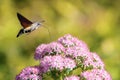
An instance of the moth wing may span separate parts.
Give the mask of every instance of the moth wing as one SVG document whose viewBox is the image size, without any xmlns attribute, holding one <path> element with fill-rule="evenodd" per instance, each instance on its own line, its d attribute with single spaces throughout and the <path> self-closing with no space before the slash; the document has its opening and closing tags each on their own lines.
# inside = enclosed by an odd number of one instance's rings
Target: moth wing
<svg viewBox="0 0 120 80">
<path fill-rule="evenodd" d="M 23 27 L 23 28 L 27 28 L 28 27 L 32 24 L 34 24 L 32 22 L 23 16 L 19 13 L 17 13 L 17 16 L 20 22 Z"/>
</svg>

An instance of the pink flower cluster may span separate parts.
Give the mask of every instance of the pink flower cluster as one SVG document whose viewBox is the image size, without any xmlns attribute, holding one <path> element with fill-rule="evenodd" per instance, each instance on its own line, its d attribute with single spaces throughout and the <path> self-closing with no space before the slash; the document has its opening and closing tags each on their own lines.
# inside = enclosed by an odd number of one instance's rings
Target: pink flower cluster
<svg viewBox="0 0 120 80">
<path fill-rule="evenodd" d="M 68 76 L 70 77 L 65 77 L 64 80 L 80 80 L 80 77 L 76 76 Z"/>
<path fill-rule="evenodd" d="M 108 72 L 103 69 L 91 69 L 93 70 L 83 72 L 82 74 L 81 72 L 81 77 L 86 79 L 87 80 L 112 80 L 111 77 Z"/>
<path fill-rule="evenodd" d="M 100 58 L 96 53 L 90 52 L 90 51 L 87 46 L 84 42 L 68 34 L 60 38 L 55 42 L 52 42 L 48 44 L 42 44 L 37 47 L 35 52 L 34 57 L 35 59 L 40 61 L 40 65 L 38 66 L 39 68 L 38 73 L 40 74 L 38 78 L 38 76 L 35 72 L 35 80 L 39 80 L 37 78 L 40 80 L 43 78 L 39 77 L 49 72 L 54 71 L 61 72 L 61 76 L 62 75 L 64 80 L 85 80 L 83 79 L 90 80 L 112 80 L 110 74 L 106 72 L 104 68 L 104 64 Z M 32 79 L 31 77 L 34 73 L 34 69 L 33 71 L 32 74 L 28 74 L 32 69 L 32 67 L 29 71 L 29 68 L 25 68 L 17 77 L 16 80 L 23 80 Z M 81 70 L 80 75 L 78 75 L 66 76 L 68 75 L 77 68 L 81 68 L 82 72 Z M 63 77 L 63 73 L 64 71 L 64 75 Z M 26 78 L 27 76 L 27 79 L 23 79 Z M 30 78 L 29 77 L 30 75 Z"/>
<path fill-rule="evenodd" d="M 61 55 L 57 55 L 53 56 L 46 56 L 42 59 L 41 60 L 41 64 L 39 65 L 46 67 L 48 70 L 45 72 L 52 70 L 53 69 L 60 70 L 60 71 L 64 69 L 65 67 L 66 69 L 69 68 L 71 70 L 76 67 L 76 64 L 74 60 L 69 58 L 62 57 Z"/>
<path fill-rule="evenodd" d="M 49 67 L 51 65 L 52 68 L 54 67 L 52 66 L 55 66 L 50 64 L 52 64 L 52 63 L 54 59 L 54 58 L 57 58 L 54 56 L 59 56 L 59 58 L 57 57 L 58 60 L 56 61 L 61 60 L 58 62 L 62 62 L 63 63 L 58 63 L 58 64 L 61 64 L 61 68 L 60 67 L 60 65 L 59 65 L 59 69 L 62 69 L 64 68 L 62 67 L 66 68 L 63 66 L 66 66 L 63 61 L 64 61 L 63 59 L 64 57 L 64 59 L 69 57 L 72 60 L 78 61 L 78 63 L 76 63 L 77 65 L 75 66 L 79 65 L 82 65 L 83 67 L 83 69 L 85 69 L 89 67 L 98 68 L 104 69 L 102 68 L 104 68 L 104 64 L 98 55 L 95 53 L 90 52 L 86 44 L 82 41 L 76 38 L 71 36 L 72 35 L 65 35 L 65 36 L 58 39 L 58 41 L 50 43 L 51 44 L 43 44 L 37 47 L 35 54 L 35 56 L 34 56 L 36 60 L 41 60 L 41 61 L 43 65 L 44 60 L 45 62 L 44 57 L 46 58 L 46 56 L 50 57 L 51 58 L 47 58 L 46 61 L 47 61 L 46 63 L 50 62 L 49 63 Z M 56 65 L 56 69 L 58 68 Z M 72 69 L 74 67 L 70 68 Z M 53 58 L 51 57 L 55 57 Z M 75 63 L 73 64 L 75 65 Z M 72 66 L 74 65 L 70 65 Z M 60 58 L 62 59 L 59 59 Z M 50 60 L 47 60 L 48 59 Z"/>
<path fill-rule="evenodd" d="M 28 67 L 22 70 L 20 74 L 16 76 L 16 80 L 42 80 L 42 77 L 40 75 L 43 73 L 40 71 L 40 67 L 36 66 L 32 66 L 34 67 Z"/>
</svg>

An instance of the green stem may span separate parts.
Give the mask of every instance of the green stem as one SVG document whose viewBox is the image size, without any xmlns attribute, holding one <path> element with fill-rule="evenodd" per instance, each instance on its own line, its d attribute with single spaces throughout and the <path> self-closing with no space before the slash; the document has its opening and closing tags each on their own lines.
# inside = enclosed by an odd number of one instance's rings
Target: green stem
<svg viewBox="0 0 120 80">
<path fill-rule="evenodd" d="M 60 76 L 60 80 L 63 80 L 63 78 L 61 74 Z"/>
</svg>

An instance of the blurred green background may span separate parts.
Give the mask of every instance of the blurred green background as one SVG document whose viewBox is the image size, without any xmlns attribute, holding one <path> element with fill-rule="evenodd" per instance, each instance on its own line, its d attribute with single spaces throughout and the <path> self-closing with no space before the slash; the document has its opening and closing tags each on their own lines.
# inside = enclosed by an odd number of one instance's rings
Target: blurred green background
<svg viewBox="0 0 120 80">
<path fill-rule="evenodd" d="M 114 80 L 120 80 L 120 0 L 0 0 L 0 80 L 14 80 L 16 75 L 17 74 L 24 68 L 28 66 L 31 66 L 39 64 L 39 62 L 35 61 L 33 57 L 35 50 L 37 46 L 43 43 L 48 43 L 56 40 L 61 36 L 68 33 L 79 38 L 87 43 L 89 47 L 92 52 L 97 52 L 98 54 L 102 59 L 104 61 L 106 70 L 110 73 L 113 79 Z M 27 35 L 25 34 L 16 39 L 16 36 L 21 27 L 16 15 L 17 12 L 21 13 L 24 16 L 33 21 L 38 21 L 45 20 L 45 23 L 42 23 L 48 28 L 49 28 L 51 35 L 51 40 L 48 31 L 43 27 L 42 27 L 35 31 Z"/>
</svg>

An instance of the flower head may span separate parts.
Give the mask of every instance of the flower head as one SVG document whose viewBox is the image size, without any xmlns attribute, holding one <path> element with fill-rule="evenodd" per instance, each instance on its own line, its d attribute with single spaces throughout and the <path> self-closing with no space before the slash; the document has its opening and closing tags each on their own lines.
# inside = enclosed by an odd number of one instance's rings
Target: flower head
<svg viewBox="0 0 120 80">
<path fill-rule="evenodd" d="M 91 53 L 93 52 L 89 53 L 92 54 L 90 56 L 84 59 L 83 64 L 85 68 L 88 67 L 92 66 L 93 68 L 100 69 L 104 69 L 104 64 L 100 58 L 96 53 Z"/>
<path fill-rule="evenodd" d="M 39 80 L 37 79 L 42 80 L 42 77 L 39 75 L 43 74 L 40 72 L 40 70 L 39 66 L 34 66 L 32 67 L 28 67 L 22 70 L 20 74 L 16 76 L 16 80 L 32 80 L 30 79 L 35 80 Z"/>
<path fill-rule="evenodd" d="M 64 49 L 63 45 L 57 42 L 53 42 L 47 45 L 49 46 L 46 48 L 46 51 L 49 53 L 47 54 L 54 55 L 55 55 L 63 53 L 65 49 Z"/>
<path fill-rule="evenodd" d="M 42 80 L 42 77 L 40 76 L 45 76 L 43 75 L 47 73 L 50 74 L 55 80 L 56 78 L 60 79 L 64 78 L 64 80 L 81 80 L 79 79 L 86 80 L 112 80 L 111 77 L 104 68 L 104 64 L 98 55 L 95 53 L 90 52 L 90 51 L 85 43 L 77 38 L 74 37 L 69 34 L 59 38 L 56 42 L 52 42 L 48 44 L 42 44 L 39 46 L 37 48 L 35 52 L 34 57 L 36 60 L 40 60 L 40 66 L 38 66 L 28 67 L 22 70 L 20 74 L 16 76 L 16 80 Z M 76 76 L 68 76 L 68 75 L 80 68 L 82 69 L 80 69 L 82 73 L 81 72 L 80 77 Z M 66 77 L 67 76 L 69 77 Z"/>
<path fill-rule="evenodd" d="M 45 56 L 41 61 L 40 65 L 46 67 L 48 71 L 56 69 L 57 70 L 63 71 L 61 70 L 65 69 L 70 69 L 71 70 L 76 67 L 76 65 L 75 61 L 69 58 L 64 57 L 60 55 L 56 55 L 54 56 Z"/>
<path fill-rule="evenodd" d="M 86 79 L 87 80 L 112 80 L 112 79 L 109 73 L 106 72 L 108 71 L 106 71 L 102 69 L 103 70 L 99 69 L 93 69 L 91 70 L 89 72 L 89 70 L 82 73 L 81 72 L 81 77 Z"/>
<path fill-rule="evenodd" d="M 34 57 L 36 60 L 40 59 L 45 55 L 46 51 L 45 49 L 47 48 L 47 44 L 43 44 L 37 47 L 35 52 Z"/>
<path fill-rule="evenodd" d="M 68 34 L 58 39 L 58 42 L 62 44 L 63 46 L 67 47 L 74 46 L 76 44 L 72 41 L 73 39 L 74 38 L 70 35 Z"/>
<path fill-rule="evenodd" d="M 76 64 L 74 60 L 70 58 L 64 58 L 63 64 L 64 62 L 64 68 L 72 70 L 72 69 L 76 67 Z"/>
<path fill-rule="evenodd" d="M 80 80 L 80 77 L 76 76 L 68 76 L 70 77 L 65 77 L 64 80 Z"/>
<path fill-rule="evenodd" d="M 71 56 L 72 58 L 83 57 L 88 57 L 89 53 L 89 51 L 84 49 L 83 48 L 78 46 L 76 46 L 67 48 L 66 49 L 65 55 L 67 56 Z"/>
<path fill-rule="evenodd" d="M 41 61 L 40 65 L 46 67 L 46 70 L 49 71 L 52 69 L 62 70 L 63 68 L 63 60 L 62 56 L 56 55 L 58 56 L 45 56 Z"/>
<path fill-rule="evenodd" d="M 55 55 L 57 56 L 53 56 L 51 62 L 51 69 L 53 69 L 62 70 L 64 66 L 63 62 L 64 60 L 64 58 L 60 55 Z"/>
<path fill-rule="evenodd" d="M 45 57 L 41 59 L 41 61 L 40 66 L 44 67 L 44 71 L 43 69 L 44 73 L 48 71 L 49 71 L 50 65 L 51 67 L 51 64 L 52 60 L 51 62 L 52 58 L 51 60 L 52 56 L 45 56 Z"/>
<path fill-rule="evenodd" d="M 36 51 L 35 52 L 34 58 L 37 60 L 39 59 L 39 60 L 43 58 L 44 56 L 49 55 L 55 55 L 60 54 L 64 52 L 64 48 L 60 43 L 56 42 L 53 42 L 49 44 L 43 44 L 37 47 Z"/>
<path fill-rule="evenodd" d="M 86 44 L 82 41 L 74 37 L 69 34 L 66 35 L 58 39 L 58 42 L 62 44 L 63 46 L 68 47 L 78 46 L 82 49 L 89 50 Z"/>
</svg>

